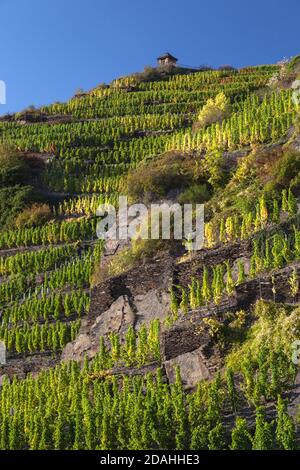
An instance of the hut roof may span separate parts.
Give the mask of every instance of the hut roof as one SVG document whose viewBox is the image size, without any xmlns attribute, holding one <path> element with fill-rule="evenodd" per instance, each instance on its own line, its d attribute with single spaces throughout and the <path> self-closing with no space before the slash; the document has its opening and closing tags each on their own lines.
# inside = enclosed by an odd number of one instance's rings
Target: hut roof
<svg viewBox="0 0 300 470">
<path fill-rule="evenodd" d="M 163 60 L 167 58 L 175 61 L 178 61 L 178 59 L 170 54 L 171 53 L 167 52 L 161 56 L 156 59 L 159 60 Z"/>
</svg>

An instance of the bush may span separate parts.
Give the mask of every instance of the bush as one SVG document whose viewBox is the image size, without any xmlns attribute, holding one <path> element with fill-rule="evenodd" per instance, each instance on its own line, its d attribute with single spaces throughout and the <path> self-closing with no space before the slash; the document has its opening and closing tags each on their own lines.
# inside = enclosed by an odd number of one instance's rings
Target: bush
<svg viewBox="0 0 300 470">
<path fill-rule="evenodd" d="M 134 201 L 143 201 L 147 202 L 167 195 L 170 190 L 182 190 L 195 183 L 204 183 L 205 179 L 199 168 L 197 161 L 194 157 L 181 155 L 174 152 L 169 152 L 149 162 L 142 162 L 136 169 L 129 172 L 123 189 L 130 198 Z"/>
<path fill-rule="evenodd" d="M 221 121 L 230 114 L 230 101 L 223 92 L 218 94 L 215 98 L 208 99 L 207 103 L 203 107 L 198 116 L 198 120 L 195 127 L 204 127 L 213 123 L 219 122 Z"/>
<path fill-rule="evenodd" d="M 266 185 L 266 191 L 268 192 L 277 191 L 286 188 L 291 182 L 294 187 L 293 181 L 295 178 L 295 184 L 299 178 L 300 172 L 300 153 L 293 151 L 286 151 L 281 158 L 276 161 L 270 173 L 270 177 L 271 181 Z"/>
<path fill-rule="evenodd" d="M 163 240 L 144 240 L 138 239 L 136 240 L 132 240 L 131 246 L 125 248 L 120 251 L 105 265 L 96 265 L 91 281 L 92 286 L 98 285 L 106 280 L 119 275 L 128 271 L 136 265 L 155 255 L 158 251 L 166 246 Z"/>
<path fill-rule="evenodd" d="M 11 147 L 4 144 L 0 146 L 0 187 L 4 187 L 11 186 L 22 183 L 26 178 L 28 168 L 24 156 L 15 150 Z"/>
<path fill-rule="evenodd" d="M 296 73 L 300 72 L 300 54 L 298 55 L 293 57 L 290 62 L 289 62 L 287 66 L 288 72 L 296 72 Z"/>
<path fill-rule="evenodd" d="M 9 228 L 13 226 L 18 215 L 30 201 L 32 197 L 32 187 L 28 186 L 21 186 L 17 185 L 4 188 L 0 188 L 0 229 Z"/>
<path fill-rule="evenodd" d="M 225 64 L 220 66 L 219 66 L 217 70 L 220 71 L 234 71 L 236 70 L 235 67 L 232 66 L 227 64 Z"/>
<path fill-rule="evenodd" d="M 183 191 L 180 195 L 177 201 L 181 204 L 189 203 L 194 204 L 199 203 L 197 204 L 201 204 L 209 200 L 211 196 L 211 193 L 207 185 L 208 184 L 201 184 L 199 185 L 195 184 Z"/>
<path fill-rule="evenodd" d="M 15 224 L 17 228 L 22 228 L 26 227 L 28 228 L 37 226 L 42 225 L 52 217 L 51 208 L 46 204 L 34 204 L 30 207 L 26 208 L 17 216 Z"/>
</svg>

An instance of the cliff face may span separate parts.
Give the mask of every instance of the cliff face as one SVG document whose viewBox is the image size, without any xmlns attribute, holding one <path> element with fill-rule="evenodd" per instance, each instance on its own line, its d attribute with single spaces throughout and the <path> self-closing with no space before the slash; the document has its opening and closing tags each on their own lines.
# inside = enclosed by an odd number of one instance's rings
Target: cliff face
<svg viewBox="0 0 300 470">
<path fill-rule="evenodd" d="M 182 379 L 186 388 L 194 388 L 199 381 L 213 378 L 216 372 L 222 369 L 225 352 L 220 350 L 219 346 L 203 323 L 203 319 L 208 318 L 217 319 L 222 325 L 228 313 L 243 310 L 250 311 L 256 301 L 261 300 L 296 306 L 300 303 L 300 292 L 292 296 L 289 281 L 293 272 L 300 276 L 300 262 L 295 262 L 286 267 L 271 273 L 266 272 L 235 286 L 230 295 L 224 295 L 218 304 L 211 302 L 196 309 L 191 309 L 186 313 L 181 312 L 178 319 L 173 322 L 171 327 L 166 327 L 165 322 L 171 310 L 170 287 L 176 284 L 188 289 L 192 277 L 203 276 L 203 266 L 214 266 L 230 260 L 234 278 L 237 278 L 237 262 L 243 260 L 249 274 L 251 250 L 251 241 L 247 240 L 197 252 L 184 258 L 165 252 L 142 265 L 136 266 L 120 276 L 114 277 L 91 290 L 91 306 L 88 318 L 84 319 L 77 339 L 66 346 L 62 353 L 62 361 L 76 360 L 82 362 L 85 356 L 92 358 L 98 353 L 100 337 L 108 338 L 111 332 L 118 333 L 123 341 L 126 333 L 131 325 L 137 332 L 144 323 L 149 326 L 152 319 L 159 319 L 161 323 L 161 364 L 168 380 L 173 383 L 176 366 L 180 366 Z"/>
</svg>

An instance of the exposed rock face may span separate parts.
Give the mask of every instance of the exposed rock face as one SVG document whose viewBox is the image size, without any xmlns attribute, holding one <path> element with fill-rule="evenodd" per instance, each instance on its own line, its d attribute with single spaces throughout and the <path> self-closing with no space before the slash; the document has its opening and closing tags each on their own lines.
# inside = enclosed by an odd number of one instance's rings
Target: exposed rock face
<svg viewBox="0 0 300 470">
<path fill-rule="evenodd" d="M 248 240 L 221 246 L 217 246 L 213 249 L 207 250 L 201 250 L 192 254 L 192 258 L 186 260 L 186 261 L 176 265 L 174 269 L 173 276 L 174 284 L 182 286 L 187 286 L 191 281 L 191 277 L 201 277 L 203 272 L 203 266 L 214 266 L 222 263 L 226 260 L 230 260 L 231 265 L 237 264 L 238 259 L 248 260 L 251 254 L 251 242 Z"/>
<path fill-rule="evenodd" d="M 144 295 L 140 294 L 134 297 L 134 301 L 133 299 L 136 315 L 136 321 L 135 325 L 137 329 L 143 324 L 149 325 L 153 319 L 158 319 L 163 321 L 168 313 L 169 312 L 170 298 L 169 294 L 160 290 L 154 289 Z"/>
<path fill-rule="evenodd" d="M 176 367 L 179 366 L 184 387 L 189 388 L 195 387 L 198 382 L 205 379 L 209 379 L 211 375 L 208 367 L 207 358 L 212 345 L 212 341 L 207 331 L 198 332 L 196 326 L 187 323 L 187 324 L 172 327 L 170 330 L 163 332 L 161 348 L 162 359 L 169 382 L 173 383 L 175 379 L 175 375 Z"/>
<path fill-rule="evenodd" d="M 137 329 L 143 324 L 149 325 L 151 321 L 158 318 L 163 321 L 169 310 L 169 294 L 160 291 L 156 289 L 152 289 L 144 295 L 140 294 L 134 297 L 130 297 L 127 295 L 121 295 L 118 299 L 113 302 L 109 308 L 96 317 L 91 325 L 87 320 L 83 321 L 79 334 L 76 340 L 66 346 L 62 353 L 62 360 L 76 360 L 83 361 L 85 354 L 90 358 L 94 357 L 99 349 L 99 340 L 101 336 L 106 337 L 109 333 L 114 332 L 119 334 L 123 339 L 127 330 L 130 325 Z"/>
<path fill-rule="evenodd" d="M 82 361 L 87 354 L 90 359 L 96 354 L 96 351 L 93 352 L 91 349 L 92 345 L 90 335 L 80 333 L 77 337 L 75 341 L 67 344 L 62 353 L 62 358 L 61 356 L 62 361 L 72 361 L 70 360 Z"/>
<path fill-rule="evenodd" d="M 7 358 L 7 364 L 3 365 L 0 365 L 0 387 L 2 383 L 5 376 L 10 380 L 12 380 L 14 376 L 18 376 L 20 378 L 24 378 L 30 373 L 34 375 L 41 371 L 41 370 L 56 366 L 59 362 L 61 355 L 52 353 L 50 354 L 45 352 L 43 353 L 27 355 L 25 358 L 23 355 L 9 355 Z"/>
<path fill-rule="evenodd" d="M 123 296 L 127 296 L 131 304 L 137 304 L 134 308 L 140 311 L 142 316 L 144 308 L 150 308 L 151 311 L 157 308 L 161 311 L 159 304 L 167 302 L 167 298 L 164 293 L 168 292 L 169 287 L 172 282 L 172 277 L 174 260 L 168 254 L 164 253 L 144 264 L 137 266 L 126 273 L 108 280 L 102 284 L 92 289 L 91 296 L 91 308 L 89 314 L 89 320 L 90 326 L 96 318 L 110 307 L 116 300 Z"/>
<path fill-rule="evenodd" d="M 68 344 L 63 351 L 62 356 L 62 360 L 83 360 L 85 355 L 87 354 L 89 358 L 94 357 L 99 349 L 99 340 L 101 336 L 106 336 L 112 332 L 124 334 L 130 324 L 134 325 L 135 315 L 127 295 L 123 295 L 113 302 L 109 308 L 97 317 L 92 325 L 88 329 L 85 321 L 81 328 L 80 333 L 74 342 Z"/>
<path fill-rule="evenodd" d="M 184 325 L 173 326 L 170 330 L 163 332 L 161 344 L 162 356 L 163 361 L 168 361 L 181 355 L 192 351 L 200 348 L 203 349 L 209 345 L 211 340 L 209 335 L 206 331 L 202 331 L 201 336 L 197 330 L 196 326 L 189 324 Z"/>
<path fill-rule="evenodd" d="M 183 354 L 182 354 L 164 363 L 165 368 L 166 372 L 169 382 L 173 383 L 175 380 L 175 375 L 176 367 L 179 366 L 182 381 L 185 388 L 192 388 L 196 386 L 201 380 L 209 379 L 210 375 L 209 371 L 205 364 L 201 351 L 201 347 L 193 351 Z"/>
<path fill-rule="evenodd" d="M 74 342 L 68 344 L 63 351 L 62 359 L 66 361 L 71 360 L 83 361 L 85 355 L 92 359 L 99 350 L 99 338 L 108 336 L 110 332 L 118 333 L 123 339 L 130 324 L 137 330 L 144 323 L 149 325 L 152 320 L 158 318 L 162 324 L 170 309 L 169 288 L 172 283 L 187 287 L 192 276 L 201 276 L 204 265 L 215 265 L 230 259 L 234 277 L 236 277 L 238 260 L 242 260 L 246 266 L 246 273 L 249 268 L 249 258 L 251 251 L 251 242 L 245 241 L 194 253 L 192 257 L 176 265 L 176 259 L 164 253 L 153 260 L 135 267 L 126 273 L 108 280 L 92 290 L 91 310 L 88 317 L 84 319 L 78 336 Z M 298 302 L 300 298 L 291 298 L 288 280 L 294 267 L 300 275 L 300 262 L 278 271 L 273 276 L 268 274 L 249 280 L 238 286 L 230 297 L 224 296 L 218 306 L 212 303 L 181 317 L 171 329 L 165 330 L 162 326 L 161 350 L 162 364 L 165 368 L 168 379 L 173 382 L 175 366 L 180 366 L 185 387 L 193 387 L 199 380 L 212 377 L 217 369 L 223 366 L 220 353 L 207 331 L 203 330 L 202 317 L 212 316 L 221 320 L 224 313 L 228 311 L 236 311 L 249 306 L 259 299 L 291 303 Z"/>
<path fill-rule="evenodd" d="M 300 275 L 300 262 L 288 265 L 289 266 L 278 271 L 273 275 L 265 275 L 246 282 L 236 287 L 237 308 L 246 308 L 257 300 L 261 299 L 271 301 L 294 304 L 300 301 L 300 292 L 293 298 L 290 290 L 289 279 L 292 273 L 294 268 L 299 276 Z"/>
<path fill-rule="evenodd" d="M 212 378 L 216 369 L 221 367 L 221 360 L 219 350 L 206 329 L 199 329 L 199 324 L 193 324 L 187 320 L 182 324 L 173 326 L 170 330 L 164 331 L 162 335 L 161 352 L 162 359 L 168 379 L 172 384 L 175 378 L 176 365 L 180 367 L 181 377 L 185 388 L 194 388 L 199 381 Z"/>
</svg>

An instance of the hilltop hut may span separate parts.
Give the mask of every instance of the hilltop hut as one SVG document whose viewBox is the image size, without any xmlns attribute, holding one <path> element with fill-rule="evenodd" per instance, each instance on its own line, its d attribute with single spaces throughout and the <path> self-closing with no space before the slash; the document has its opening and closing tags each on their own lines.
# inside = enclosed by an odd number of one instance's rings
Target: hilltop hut
<svg viewBox="0 0 300 470">
<path fill-rule="evenodd" d="M 158 66 L 176 66 L 178 59 L 173 56 L 168 52 L 166 52 L 166 53 L 159 57 L 157 59 Z"/>
</svg>

